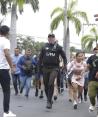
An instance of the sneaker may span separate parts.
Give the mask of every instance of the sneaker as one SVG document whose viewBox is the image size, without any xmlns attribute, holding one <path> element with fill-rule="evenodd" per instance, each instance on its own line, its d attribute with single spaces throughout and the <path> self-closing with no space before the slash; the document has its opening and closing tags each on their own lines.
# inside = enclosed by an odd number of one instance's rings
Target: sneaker
<svg viewBox="0 0 98 117">
<path fill-rule="evenodd" d="M 69 99 L 69 102 L 72 102 L 72 99 Z"/>
<path fill-rule="evenodd" d="M 75 100 L 73 104 L 74 109 L 77 109 L 77 102 Z"/>
<path fill-rule="evenodd" d="M 52 107 L 52 103 L 48 101 L 46 107 L 47 109 L 51 109 Z"/>
<path fill-rule="evenodd" d="M 38 94 L 38 89 L 36 89 L 35 95 L 37 98 Z"/>
<path fill-rule="evenodd" d="M 39 97 L 41 100 L 43 97 L 43 91 L 41 91 L 41 93 Z"/>
<path fill-rule="evenodd" d="M 89 110 L 89 112 L 91 112 L 95 110 L 95 106 L 90 105 Z"/>
<path fill-rule="evenodd" d="M 54 96 L 54 100 L 56 101 L 57 100 L 57 96 Z"/>
<path fill-rule="evenodd" d="M 78 103 L 82 103 L 82 101 L 80 97 L 78 100 Z"/>
<path fill-rule="evenodd" d="M 65 92 L 64 91 L 63 87 L 61 90 L 61 93 Z"/>
<path fill-rule="evenodd" d="M 15 114 L 10 111 L 8 113 L 4 113 L 3 116 L 4 117 L 16 117 L 16 114 Z"/>
<path fill-rule="evenodd" d="M 28 94 L 25 94 L 25 97 L 28 98 Z"/>
<path fill-rule="evenodd" d="M 77 109 L 77 104 L 74 104 L 74 109 Z"/>
<path fill-rule="evenodd" d="M 20 94 L 22 94 L 23 90 L 23 88 L 20 89 Z"/>
<path fill-rule="evenodd" d="M 87 96 L 84 96 L 84 101 L 87 101 Z"/>
</svg>

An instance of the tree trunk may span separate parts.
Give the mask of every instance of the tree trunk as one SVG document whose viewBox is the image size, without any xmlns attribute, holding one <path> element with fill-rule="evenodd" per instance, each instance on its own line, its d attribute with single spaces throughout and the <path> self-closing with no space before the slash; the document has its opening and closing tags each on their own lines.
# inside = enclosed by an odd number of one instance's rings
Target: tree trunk
<svg viewBox="0 0 98 117">
<path fill-rule="evenodd" d="M 69 63 L 70 59 L 70 51 L 69 42 L 70 44 L 69 39 L 69 22 L 67 18 L 67 0 L 65 0 L 64 13 L 64 36 L 63 43 L 64 51 L 66 54 L 67 60 Z"/>
<path fill-rule="evenodd" d="M 66 38 L 66 44 L 65 42 L 66 46 L 65 45 L 66 49 L 67 61 L 70 62 L 70 38 L 69 25 L 69 20 L 67 20 L 67 25 Z"/>
<path fill-rule="evenodd" d="M 14 50 L 17 46 L 16 33 L 16 19 L 17 21 L 16 14 L 16 8 L 17 10 L 16 5 L 14 2 L 12 6 L 11 17 L 11 22 L 10 31 L 10 35 L 11 49 L 11 54 L 15 53 L 14 52 Z"/>
</svg>

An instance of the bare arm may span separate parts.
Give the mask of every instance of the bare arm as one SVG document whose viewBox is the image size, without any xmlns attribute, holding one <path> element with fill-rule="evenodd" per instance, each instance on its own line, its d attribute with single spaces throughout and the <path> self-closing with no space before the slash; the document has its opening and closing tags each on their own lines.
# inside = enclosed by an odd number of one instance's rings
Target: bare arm
<svg viewBox="0 0 98 117">
<path fill-rule="evenodd" d="M 12 60 L 9 52 L 9 49 L 4 49 L 4 53 L 7 61 L 11 69 L 12 68 L 13 68 Z"/>
</svg>

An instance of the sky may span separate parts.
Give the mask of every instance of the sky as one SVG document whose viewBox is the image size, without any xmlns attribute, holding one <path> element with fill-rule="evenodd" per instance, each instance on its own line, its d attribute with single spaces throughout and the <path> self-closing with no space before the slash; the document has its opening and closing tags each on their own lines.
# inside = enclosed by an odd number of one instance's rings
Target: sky
<svg viewBox="0 0 98 117">
<path fill-rule="evenodd" d="M 22 34 L 36 37 L 36 40 L 41 41 L 47 42 L 47 36 L 49 32 L 50 34 L 50 25 L 51 19 L 50 15 L 54 8 L 59 7 L 64 7 L 64 0 L 38 0 L 40 1 L 39 6 L 40 8 L 38 12 L 34 13 L 31 8 L 30 5 L 26 5 L 24 8 L 24 13 L 21 15 L 18 14 L 17 27 L 17 34 Z M 87 12 L 89 19 L 91 24 L 95 23 L 97 24 L 98 22 L 95 21 L 94 14 L 98 13 L 98 0 L 78 0 L 78 4 L 76 8 L 78 10 L 84 11 Z M 76 35 L 75 31 L 73 26 L 71 24 L 70 33 L 71 37 L 70 35 L 71 45 L 73 46 L 77 46 L 75 47 L 80 48 L 80 39 L 81 37 Z M 63 43 L 63 27 L 62 23 L 61 23 L 57 30 L 54 32 L 58 41 L 62 46 Z M 6 18 L 4 22 L 5 24 L 10 25 L 10 13 Z M 86 33 L 88 29 L 88 27 L 86 26 L 84 26 L 84 32 Z M 82 31 L 80 35 L 81 35 L 83 31 Z"/>
</svg>

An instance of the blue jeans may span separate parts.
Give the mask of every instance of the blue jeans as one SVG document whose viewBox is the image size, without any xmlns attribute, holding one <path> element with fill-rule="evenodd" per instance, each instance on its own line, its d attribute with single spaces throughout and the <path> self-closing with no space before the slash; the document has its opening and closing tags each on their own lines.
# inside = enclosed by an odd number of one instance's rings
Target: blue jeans
<svg viewBox="0 0 98 117">
<path fill-rule="evenodd" d="M 31 84 L 32 76 L 28 77 L 29 76 L 20 76 L 20 89 L 22 89 L 23 91 L 24 87 L 26 88 L 25 95 L 28 96 L 30 90 Z"/>
<path fill-rule="evenodd" d="M 15 92 L 16 94 L 18 94 L 18 89 L 20 89 L 20 74 L 12 74 L 12 79 L 13 79 L 13 86 L 14 86 Z M 18 88 L 19 87 L 19 88 Z"/>
</svg>

